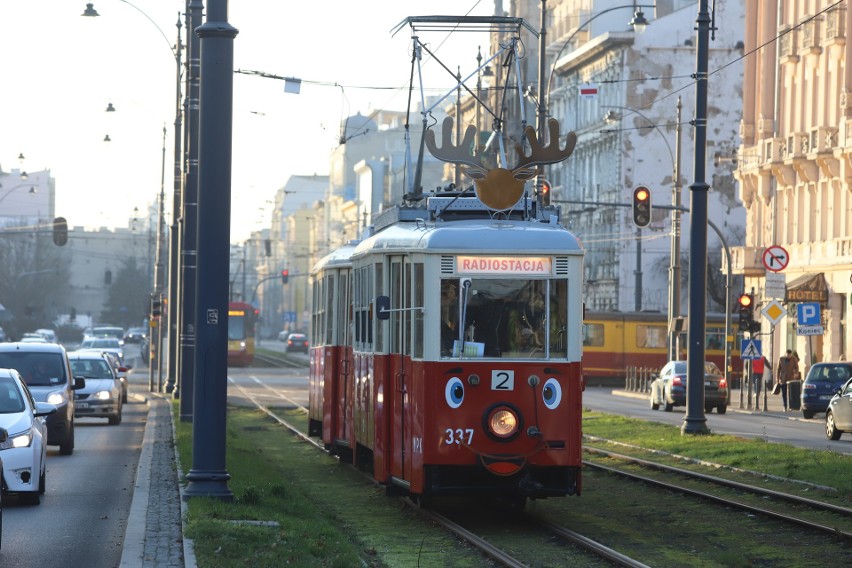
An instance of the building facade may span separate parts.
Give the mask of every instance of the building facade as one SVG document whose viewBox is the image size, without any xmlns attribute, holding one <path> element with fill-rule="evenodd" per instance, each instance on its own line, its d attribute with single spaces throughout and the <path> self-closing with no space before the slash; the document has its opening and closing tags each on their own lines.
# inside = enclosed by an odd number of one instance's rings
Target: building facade
<svg viewBox="0 0 852 568">
<path fill-rule="evenodd" d="M 745 276 L 746 290 L 754 290 L 764 308 L 773 300 L 782 303 L 787 315 L 773 327 L 762 317 L 764 337 L 764 354 L 776 361 L 786 349 L 795 349 L 806 367 L 815 362 L 849 359 L 852 348 L 848 322 L 852 295 L 852 145 L 852 70 L 847 64 L 851 47 L 847 39 L 851 16 L 846 4 L 828 1 L 790 2 L 783 0 L 756 0 L 748 2 L 745 23 L 745 69 L 743 89 L 742 144 L 738 151 L 736 172 L 741 198 L 748 212 L 745 245 L 734 250 L 733 269 Z M 799 329 L 797 305 L 804 303 L 819 305 L 821 333 L 804 335 L 816 330 Z M 770 246 L 786 250 L 788 263 L 779 273 L 766 267 L 763 255 Z M 772 284 L 781 278 L 781 287 Z"/>
</svg>

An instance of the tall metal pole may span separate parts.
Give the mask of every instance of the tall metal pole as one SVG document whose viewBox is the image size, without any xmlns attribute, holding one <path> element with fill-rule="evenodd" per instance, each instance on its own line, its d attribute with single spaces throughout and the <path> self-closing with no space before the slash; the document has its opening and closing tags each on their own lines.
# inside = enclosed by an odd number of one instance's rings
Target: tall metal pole
<svg viewBox="0 0 852 568">
<path fill-rule="evenodd" d="M 196 334 L 192 450 L 192 466 L 186 477 L 188 482 L 184 492 L 184 498 L 203 496 L 231 500 L 234 496 L 227 484 L 230 477 L 226 470 L 225 450 L 226 434 L 229 256 L 231 197 L 234 43 L 238 30 L 227 22 L 227 0 L 208 0 L 206 22 L 197 29 L 200 40 L 200 98 L 198 196 L 198 242 L 196 296 Z"/>
<path fill-rule="evenodd" d="M 161 346 L 163 322 L 167 317 L 162 312 L 162 298 L 165 278 L 164 271 L 164 207 L 165 193 L 164 195 L 165 171 L 166 141 L 167 130 L 164 124 L 163 131 L 162 162 L 161 169 L 161 186 L 158 201 L 158 218 L 154 274 L 154 288 L 152 300 L 160 307 L 161 315 L 155 319 L 152 312 L 151 319 L 156 322 L 156 327 L 151 326 L 149 370 L 149 391 L 158 391 L 158 385 L 161 381 L 162 368 L 161 364 L 162 346 Z"/>
<path fill-rule="evenodd" d="M 192 421 L 193 412 L 194 390 L 196 305 L 197 231 L 199 128 L 199 93 L 200 43 L 195 29 L 201 25 L 203 5 L 202 0 L 189 0 L 187 14 L 188 49 L 186 139 L 186 152 L 185 179 L 182 204 L 181 276 L 180 369 L 175 397 L 180 399 L 180 421 Z"/>
<path fill-rule="evenodd" d="M 545 142 L 545 127 L 547 112 L 546 87 L 545 83 L 546 63 L 546 0 L 541 0 L 540 32 L 539 33 L 539 58 L 538 91 L 537 134 L 538 139 L 543 145 Z M 539 175 L 536 179 L 536 201 L 538 209 L 545 204 L 542 190 L 544 181 L 544 175 Z"/>
<path fill-rule="evenodd" d="M 681 222 L 681 214 L 680 210 L 682 189 L 681 176 L 681 119 L 682 105 L 681 98 L 678 96 L 676 116 L 675 158 L 672 185 L 672 205 L 674 209 L 672 213 L 671 248 L 669 279 L 669 360 L 678 360 L 680 355 L 679 340 L 680 332 L 675 329 L 673 323 L 675 319 L 680 317 L 681 295 L 680 234 Z"/>
<path fill-rule="evenodd" d="M 165 391 L 169 393 L 173 392 L 176 381 L 177 366 L 179 357 L 177 340 L 179 319 L 178 314 L 179 279 L 178 260 L 180 255 L 179 236 L 179 230 L 178 226 L 181 206 L 182 166 L 183 159 L 182 148 L 182 122 L 181 55 L 182 51 L 181 34 L 182 25 L 179 12 L 177 24 L 177 38 L 175 54 L 176 66 L 176 87 L 175 102 L 173 192 L 172 215 L 170 235 L 169 260 L 168 317 L 168 355 L 167 378 Z"/>
<path fill-rule="evenodd" d="M 691 193 L 689 310 L 687 372 L 687 402 L 686 413 L 681 430 L 683 434 L 705 434 L 709 432 L 704 411 L 704 379 L 705 347 L 707 238 L 708 216 L 708 197 L 709 185 L 705 182 L 707 121 L 707 83 L 709 60 L 709 46 L 710 18 L 707 0 L 700 0 L 696 22 L 697 26 L 696 86 L 694 183 L 690 186 Z"/>
<path fill-rule="evenodd" d="M 634 305 L 634 311 L 639 312 L 642 308 L 642 276 L 643 278 L 641 267 L 642 267 L 641 228 L 636 228 L 636 268 L 634 272 L 635 278 Z"/>
</svg>

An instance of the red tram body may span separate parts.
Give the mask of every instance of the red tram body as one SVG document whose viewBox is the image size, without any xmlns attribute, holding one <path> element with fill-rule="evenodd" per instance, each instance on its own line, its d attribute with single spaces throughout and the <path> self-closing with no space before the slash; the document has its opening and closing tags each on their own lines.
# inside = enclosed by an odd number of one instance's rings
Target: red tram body
<svg viewBox="0 0 852 568">
<path fill-rule="evenodd" d="M 400 210 L 405 215 L 362 242 L 345 246 L 319 262 L 313 272 L 314 305 L 310 381 L 310 431 L 337 455 L 368 470 L 391 491 L 423 496 L 479 493 L 520 499 L 579 494 L 581 489 L 582 337 L 582 245 L 552 216 L 548 222 L 526 218 L 495 220 L 486 215 L 471 219 L 470 210 L 483 207 L 474 197 L 432 197 L 425 207 Z M 468 212 L 462 220 L 436 218 L 435 212 L 455 206 Z"/>
</svg>

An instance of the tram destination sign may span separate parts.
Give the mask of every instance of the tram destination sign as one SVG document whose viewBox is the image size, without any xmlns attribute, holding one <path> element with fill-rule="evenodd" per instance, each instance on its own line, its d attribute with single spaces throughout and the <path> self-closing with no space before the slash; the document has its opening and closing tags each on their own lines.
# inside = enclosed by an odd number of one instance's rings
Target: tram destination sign
<svg viewBox="0 0 852 568">
<path fill-rule="evenodd" d="M 548 257 L 532 257 L 478 256 L 456 256 L 456 270 L 457 274 L 503 275 L 552 275 L 552 259 Z"/>
</svg>

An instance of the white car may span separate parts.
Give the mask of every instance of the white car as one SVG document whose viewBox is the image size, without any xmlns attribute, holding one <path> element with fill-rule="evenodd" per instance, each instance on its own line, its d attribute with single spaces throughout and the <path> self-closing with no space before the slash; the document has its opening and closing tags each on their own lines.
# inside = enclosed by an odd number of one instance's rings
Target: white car
<svg viewBox="0 0 852 568">
<path fill-rule="evenodd" d="M 118 339 L 106 337 L 85 338 L 77 351 L 88 350 L 93 350 L 101 352 L 111 352 L 116 354 L 119 358 L 123 360 L 124 356 L 123 348 Z"/>
<path fill-rule="evenodd" d="M 90 351 L 76 351 L 67 353 L 74 378 L 85 378 L 85 387 L 74 392 L 76 417 L 98 417 L 107 418 L 110 425 L 117 425 L 121 423 L 123 406 L 121 383 L 105 353 Z"/>
<path fill-rule="evenodd" d="M 44 417 L 56 412 L 57 408 L 51 404 L 35 401 L 19 373 L 13 369 L 0 369 L 0 425 L 8 434 L 7 440 L 0 442 L 0 459 L 3 465 L 4 488 L 6 492 L 19 494 L 23 501 L 37 505 L 46 488 L 46 457 L 47 427 Z"/>
</svg>

